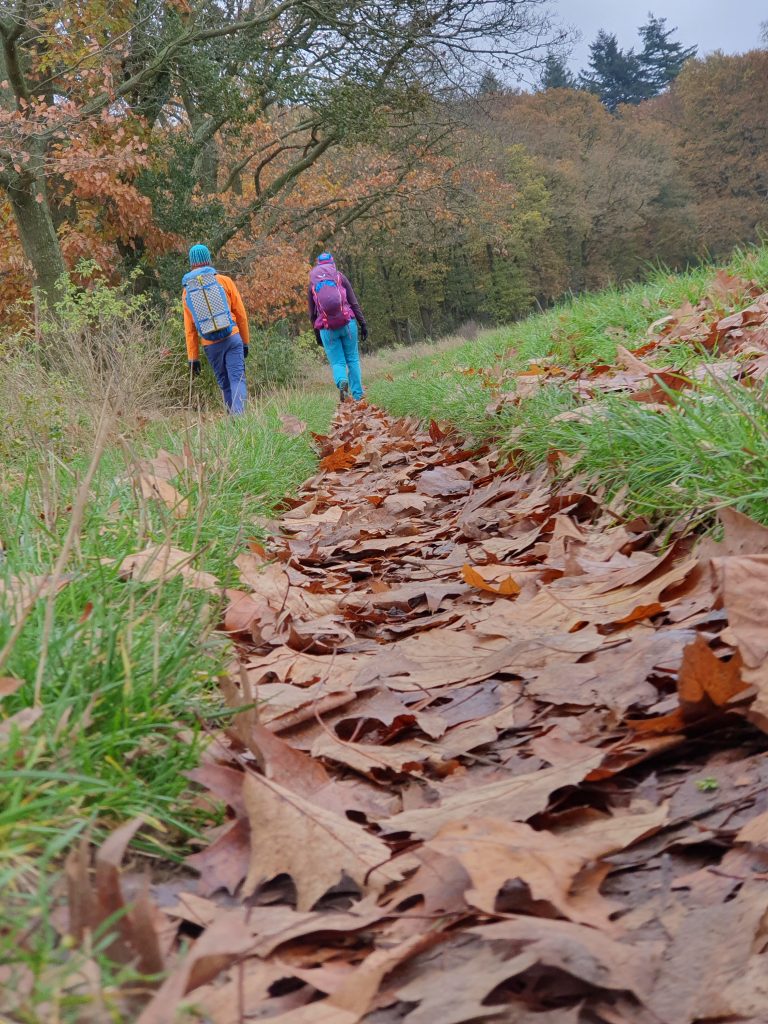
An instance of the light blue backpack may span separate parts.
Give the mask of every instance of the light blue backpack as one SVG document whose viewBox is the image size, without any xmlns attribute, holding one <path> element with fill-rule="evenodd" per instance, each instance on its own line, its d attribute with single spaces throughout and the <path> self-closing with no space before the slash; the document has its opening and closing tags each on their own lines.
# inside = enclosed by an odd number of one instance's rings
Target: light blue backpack
<svg viewBox="0 0 768 1024">
<path fill-rule="evenodd" d="M 193 317 L 197 331 L 206 341 L 218 341 L 228 336 L 235 325 L 225 290 L 216 278 L 215 268 L 208 266 L 194 268 L 183 277 L 182 283 L 186 290 L 185 302 Z"/>
</svg>

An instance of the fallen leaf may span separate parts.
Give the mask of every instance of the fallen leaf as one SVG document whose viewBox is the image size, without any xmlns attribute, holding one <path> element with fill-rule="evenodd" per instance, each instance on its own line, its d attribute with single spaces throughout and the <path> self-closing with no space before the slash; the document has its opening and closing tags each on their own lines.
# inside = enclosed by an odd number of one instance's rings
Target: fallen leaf
<svg viewBox="0 0 768 1024">
<path fill-rule="evenodd" d="M 119 567 L 119 574 L 124 579 L 133 579 L 141 583 L 158 582 L 165 582 L 179 576 L 191 587 L 204 590 L 221 590 L 218 580 L 212 574 L 191 568 L 191 564 L 194 559 L 192 554 L 167 544 L 151 545 L 142 551 L 125 557 Z"/>
<path fill-rule="evenodd" d="M 0 698 L 12 695 L 14 693 L 24 684 L 24 680 L 4 676 L 0 678 Z"/>
<path fill-rule="evenodd" d="M 383 841 L 369 834 L 360 826 L 301 797 L 270 780 L 250 774 L 244 780 L 243 795 L 251 829 L 250 865 L 244 886 L 244 895 L 251 895 L 261 883 L 284 873 L 291 876 L 296 887 L 298 910 L 309 910 L 325 892 L 340 881 L 343 873 L 362 888 L 377 891 L 401 875 L 389 865 L 389 849 Z"/>
<path fill-rule="evenodd" d="M 325 472 L 337 472 L 349 469 L 355 464 L 357 456 L 362 450 L 362 445 L 352 445 L 344 444 L 325 457 L 320 462 L 320 469 Z"/>
<path fill-rule="evenodd" d="M 16 733 L 21 735 L 25 733 L 39 720 L 43 713 L 43 709 L 39 707 L 31 707 L 22 709 L 0 722 L 0 743 L 5 744 L 9 742 L 13 734 Z"/>
<path fill-rule="evenodd" d="M 511 915 L 507 920 L 474 927 L 469 930 L 489 942 L 525 943 L 526 952 L 534 956 L 537 963 L 566 972 L 579 980 L 595 987 L 629 992 L 642 1003 L 651 991 L 664 949 L 663 942 L 636 941 L 626 942 L 617 941 L 599 930 L 567 921 L 517 915 Z"/>
<path fill-rule="evenodd" d="M 455 469 L 448 467 L 439 467 L 434 469 L 426 470 L 421 473 L 417 481 L 417 489 L 423 494 L 431 496 L 449 497 L 468 493 L 472 488 L 472 483 Z"/>
<path fill-rule="evenodd" d="M 679 697 L 682 705 L 699 705 L 706 696 L 717 708 L 725 705 L 735 696 L 747 688 L 741 677 L 741 658 L 738 653 L 728 661 L 719 658 L 714 654 L 706 641 L 700 635 L 693 642 L 685 647 L 677 681 Z"/>
<path fill-rule="evenodd" d="M 484 944 L 476 948 L 471 947 L 462 957 L 453 958 L 442 949 L 437 950 L 432 966 L 427 959 L 420 963 L 418 974 L 407 984 L 395 988 L 398 998 L 405 1003 L 420 1003 L 417 1008 L 410 1011 L 404 1019 L 404 1024 L 457 1024 L 497 1017 L 500 1007 L 484 1005 L 484 1001 L 496 987 L 509 979 L 521 974 L 536 963 L 536 957 L 526 950 L 510 958 L 506 950 L 495 950 Z"/>
<path fill-rule="evenodd" d="M 0 580 L 0 607 L 8 613 L 11 627 L 15 625 L 33 609 L 37 601 L 48 597 L 54 590 L 53 579 L 47 575 L 40 575 L 36 576 L 25 574 Z M 55 593 L 59 593 L 71 581 L 71 577 L 66 576 L 59 579 L 55 585 Z"/>
<path fill-rule="evenodd" d="M 455 822 L 480 817 L 500 817 L 509 821 L 524 821 L 545 809 L 551 794 L 557 789 L 578 783 L 601 763 L 602 755 L 597 751 L 577 762 L 480 785 L 446 799 L 436 807 L 403 812 L 380 822 L 387 833 L 404 832 L 423 838 L 432 838 L 443 828 Z"/>
<path fill-rule="evenodd" d="M 282 946 L 298 938 L 303 939 L 314 934 L 337 932 L 344 936 L 367 928 L 385 916 L 385 912 L 371 901 L 358 903 L 349 911 L 300 912 L 286 906 L 266 906 L 236 907 L 225 910 L 220 904 L 192 893 L 182 893 L 176 904 L 168 909 L 169 915 L 206 929 L 220 919 L 227 918 L 237 930 L 247 927 L 250 931 L 252 940 L 250 950 L 254 956 L 267 957 Z"/>
<path fill-rule="evenodd" d="M 290 414 L 280 414 L 279 417 L 282 432 L 290 436 L 298 436 L 307 431 L 307 424 L 295 416 Z"/>
<path fill-rule="evenodd" d="M 158 500 L 164 503 L 176 518 L 185 518 L 189 513 L 189 502 L 162 476 L 150 475 L 142 473 L 138 478 L 139 488 L 144 498 Z"/>
<path fill-rule="evenodd" d="M 256 943 L 250 930 L 245 924 L 235 928 L 231 919 L 224 917 L 213 922 L 193 944 L 180 965 L 168 975 L 157 992 L 136 1019 L 136 1024 L 168 1024 L 173 1018 L 184 995 L 217 976 L 223 968 L 249 952 Z"/>
<path fill-rule="evenodd" d="M 736 841 L 762 846 L 768 845 L 768 810 L 752 819 L 740 829 L 736 836 Z"/>
<path fill-rule="evenodd" d="M 369 955 L 360 967 L 328 998 L 271 1019 L 276 1024 L 358 1024 L 370 1008 L 382 980 L 393 968 L 419 951 L 442 940 L 436 933 L 412 937 L 388 949 L 379 949 Z"/>
<path fill-rule="evenodd" d="M 520 822 L 507 823 L 497 819 L 475 818 L 470 822 L 457 822 L 444 826 L 428 844 L 439 854 L 457 859 L 469 876 L 472 886 L 465 894 L 466 901 L 491 917 L 495 914 L 497 897 L 507 883 L 521 882 L 525 885 L 532 900 L 547 903 L 563 917 L 599 928 L 608 928 L 610 915 L 616 908 L 593 892 L 589 901 L 571 902 L 570 893 L 578 876 L 590 863 L 594 856 L 592 844 L 582 845 L 575 836 L 567 842 L 549 832 L 535 830 Z"/>
<path fill-rule="evenodd" d="M 728 988 L 741 978 L 768 904 L 768 892 L 764 882 L 746 882 L 733 900 L 702 908 L 694 907 L 681 919 L 663 959 L 652 989 L 646 1000 L 648 1006 L 664 1024 L 685 1024 L 705 1018 L 715 1019 L 733 1017 L 738 1014 L 738 1007 L 729 998 Z"/>
<path fill-rule="evenodd" d="M 488 582 L 479 570 L 469 565 L 464 565 L 462 569 L 462 577 L 467 584 L 487 592 L 501 596 L 515 596 L 520 593 L 521 588 L 510 574 L 495 584 Z"/>
</svg>

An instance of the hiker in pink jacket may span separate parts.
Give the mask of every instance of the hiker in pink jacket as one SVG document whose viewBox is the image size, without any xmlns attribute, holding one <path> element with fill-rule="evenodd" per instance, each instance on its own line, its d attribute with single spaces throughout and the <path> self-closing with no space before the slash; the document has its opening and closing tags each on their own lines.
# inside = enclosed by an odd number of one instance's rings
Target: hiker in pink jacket
<svg viewBox="0 0 768 1024">
<path fill-rule="evenodd" d="M 368 333 L 365 319 L 354 291 L 347 277 L 337 270 L 333 257 L 329 252 L 319 254 L 311 272 L 308 290 L 308 312 L 318 343 L 323 345 L 333 373 L 335 385 L 339 390 L 341 402 L 346 401 L 350 393 L 357 402 L 363 397 L 363 391 L 358 346 L 358 333 L 364 342 Z"/>
</svg>

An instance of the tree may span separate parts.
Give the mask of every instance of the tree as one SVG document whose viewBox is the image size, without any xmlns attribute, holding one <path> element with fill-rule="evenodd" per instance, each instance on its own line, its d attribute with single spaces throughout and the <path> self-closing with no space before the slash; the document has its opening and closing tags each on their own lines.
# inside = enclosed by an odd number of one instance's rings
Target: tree
<svg viewBox="0 0 768 1024">
<path fill-rule="evenodd" d="M 768 50 L 755 50 L 742 55 L 712 54 L 704 60 L 690 60 L 668 92 L 650 104 L 648 113 L 668 135 L 691 187 L 703 247 L 716 256 L 726 254 L 735 244 L 756 241 L 768 227 L 768 125 L 764 113 L 768 105 Z"/>
<path fill-rule="evenodd" d="M 697 47 L 684 48 L 679 42 L 672 42 L 671 37 L 677 28 L 666 29 L 666 18 L 658 18 L 650 13 L 647 23 L 638 30 L 643 43 L 643 48 L 638 56 L 646 89 L 645 93 L 646 97 L 656 96 L 666 89 L 677 77 L 682 70 L 685 62 L 696 55 Z"/>
<path fill-rule="evenodd" d="M 635 120 L 636 107 L 627 108 L 619 116 L 611 115 L 597 97 L 584 91 L 553 90 L 510 98 L 494 125 L 495 168 L 506 165 L 512 146 L 522 145 L 544 183 L 548 197 L 546 230 L 531 248 L 528 272 L 531 290 L 545 303 L 569 291 L 580 291 L 641 275 L 652 255 L 672 263 L 689 255 L 683 213 L 687 199 L 675 186 L 680 175 L 667 134 L 659 125 L 642 125 Z M 672 240 L 664 245 L 654 242 L 657 236 Z"/>
<path fill-rule="evenodd" d="M 211 195 L 209 222 L 212 249 L 219 250 L 248 229 L 275 198 L 289 193 L 304 174 L 332 150 L 372 135 L 424 108 L 426 100 L 475 74 L 478 55 L 503 68 L 534 60 L 548 37 L 549 22 L 540 0 L 386 0 L 317 0 L 269 0 L 256 4 L 230 0 L 204 0 L 192 6 L 185 0 L 118 0 L 106 6 L 69 0 L 14 0 L 0 6 L 0 188 L 5 190 L 23 249 L 38 288 L 49 303 L 55 301 L 57 282 L 67 267 L 60 236 L 65 224 L 78 224 L 79 201 L 71 182 L 61 172 L 61 162 L 74 141 L 80 149 L 81 175 L 105 176 L 98 162 L 85 166 L 105 125 L 151 147 L 150 162 L 157 187 Z M 221 153 L 246 125 L 267 121 L 286 130 L 242 157 L 241 175 L 252 173 L 257 184 L 248 198 L 229 207 L 218 199 Z M 165 157 L 180 156 L 162 179 L 161 160 L 154 160 L 159 136 Z M 139 251 L 147 242 L 141 234 L 122 242 Z"/>
<path fill-rule="evenodd" d="M 508 91 L 506 86 L 497 74 L 491 69 L 487 69 L 483 74 L 478 84 L 477 91 L 477 95 L 481 97 L 486 96 L 500 95 Z"/>
<path fill-rule="evenodd" d="M 563 57 L 553 51 L 549 51 L 544 61 L 539 85 L 541 90 L 561 88 L 577 88 L 577 83 L 575 77 L 568 67 Z"/>
<path fill-rule="evenodd" d="M 580 84 L 584 89 L 597 95 L 609 111 L 614 112 L 620 104 L 639 103 L 644 97 L 646 92 L 642 64 L 632 49 L 625 51 L 619 47 L 617 37 L 600 29 L 595 40 L 590 46 L 589 70 L 580 74 Z"/>
</svg>

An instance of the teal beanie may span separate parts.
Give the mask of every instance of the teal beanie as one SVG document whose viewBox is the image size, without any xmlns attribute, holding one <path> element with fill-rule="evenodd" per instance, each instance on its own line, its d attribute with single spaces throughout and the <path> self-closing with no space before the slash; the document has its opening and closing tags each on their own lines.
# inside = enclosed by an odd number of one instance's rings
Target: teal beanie
<svg viewBox="0 0 768 1024">
<path fill-rule="evenodd" d="M 191 247 L 189 251 L 189 258 L 190 266 L 203 266 L 210 265 L 211 261 L 211 255 L 207 246 L 200 244 L 196 244 Z"/>
<path fill-rule="evenodd" d="M 316 263 L 318 264 L 329 263 L 333 263 L 334 261 L 332 254 L 326 251 L 317 256 Z"/>
</svg>

